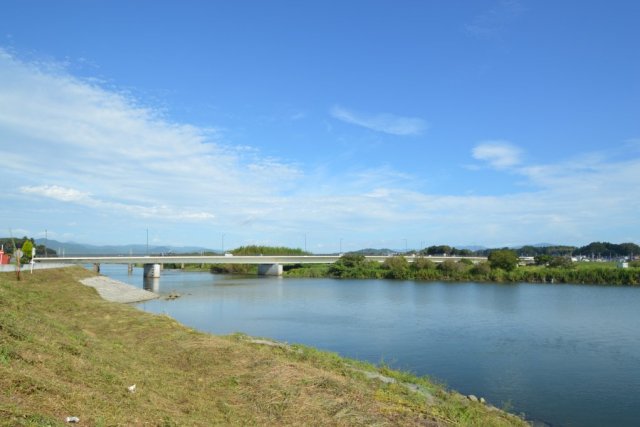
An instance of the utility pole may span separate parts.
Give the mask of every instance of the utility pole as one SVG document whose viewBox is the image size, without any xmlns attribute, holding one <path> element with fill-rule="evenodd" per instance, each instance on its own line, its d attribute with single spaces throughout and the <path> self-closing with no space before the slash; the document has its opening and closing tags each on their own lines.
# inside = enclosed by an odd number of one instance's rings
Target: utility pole
<svg viewBox="0 0 640 427">
<path fill-rule="evenodd" d="M 45 229 L 45 237 L 44 254 L 45 258 L 47 257 L 47 253 L 48 235 L 48 231 L 49 230 Z"/>
<path fill-rule="evenodd" d="M 148 231 L 148 227 L 146 230 L 146 255 L 149 255 L 149 242 Z"/>
</svg>

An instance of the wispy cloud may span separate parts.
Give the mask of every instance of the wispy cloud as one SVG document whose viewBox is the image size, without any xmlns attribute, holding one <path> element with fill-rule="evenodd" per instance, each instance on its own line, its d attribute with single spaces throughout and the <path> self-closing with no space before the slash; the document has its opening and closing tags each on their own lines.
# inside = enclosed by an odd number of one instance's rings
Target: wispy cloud
<svg viewBox="0 0 640 427">
<path fill-rule="evenodd" d="M 485 161 L 491 166 L 495 168 L 502 169 L 518 165 L 521 161 L 521 150 L 517 147 L 507 141 L 501 140 L 494 140 L 490 141 L 485 141 L 478 144 L 472 149 L 472 154 L 475 159 Z"/>
<path fill-rule="evenodd" d="M 20 183 L 21 194 L 42 196 L 63 202 L 70 202 L 108 211 L 114 215 L 128 215 L 168 220 L 194 220 L 209 221 L 219 205 L 223 204 L 228 215 L 242 215 L 244 204 L 238 200 L 238 193 L 251 200 L 267 199 L 277 192 L 275 182 L 284 187 L 301 173 L 296 166 L 269 156 L 262 156 L 259 150 L 225 145 L 216 141 L 216 130 L 169 122 L 156 110 L 125 94 L 106 89 L 95 83 L 72 77 L 60 67 L 21 62 L 0 49 L 0 163 L 5 184 Z"/>
<path fill-rule="evenodd" d="M 127 95 L 74 77 L 62 69 L 25 63 L 0 50 L 0 168 L 4 190 L 0 194 L 0 224 L 32 231 L 48 229 L 51 234 L 98 243 L 140 241 L 129 236 L 150 225 L 162 231 L 164 241 L 212 245 L 222 231 L 236 243 L 260 241 L 295 245 L 306 233 L 309 241 L 322 242 L 328 247 L 344 238 L 345 246 L 380 239 L 386 245 L 397 235 L 399 248 L 402 237 L 432 243 L 476 243 L 494 245 L 540 241 L 576 243 L 599 239 L 640 241 L 637 213 L 640 209 L 640 160 L 634 143 L 622 148 L 627 156 L 609 157 L 603 154 L 582 155 L 546 164 L 528 164 L 517 145 L 506 141 L 483 141 L 476 145 L 469 156 L 505 174 L 505 180 L 516 178 L 530 185 L 499 195 L 483 194 L 480 186 L 475 195 L 453 194 L 443 187 L 438 194 L 420 191 L 419 178 L 390 166 L 371 165 L 364 170 L 315 170 L 262 153 L 256 147 L 221 144 L 215 130 L 168 121 L 157 109 Z M 424 121 L 393 116 L 378 120 L 337 107 L 331 110 L 335 118 L 379 131 L 400 135 L 413 135 L 427 127 Z"/>
<path fill-rule="evenodd" d="M 80 202 L 80 203 L 89 201 L 91 198 L 89 193 L 79 191 L 75 189 L 62 187 L 54 185 L 48 186 L 47 184 L 42 186 L 24 186 L 20 188 L 20 191 L 25 194 L 30 194 L 39 195 L 61 201 L 70 202 Z"/>
<path fill-rule="evenodd" d="M 522 15 L 526 9 L 521 0 L 499 0 L 493 7 L 475 16 L 471 22 L 465 26 L 465 30 L 470 34 L 477 37 L 491 37 L 499 34 L 509 25 Z"/>
<path fill-rule="evenodd" d="M 71 188 L 67 188 L 54 185 L 43 185 L 39 186 L 26 186 L 20 187 L 20 192 L 25 194 L 44 197 L 64 202 L 68 202 L 77 204 L 106 212 L 119 212 L 142 218 L 160 218 L 185 221 L 197 221 L 212 220 L 215 216 L 209 212 L 205 212 L 191 211 L 183 208 L 177 209 L 164 205 L 149 206 L 101 200 L 92 196 L 91 194 Z"/>
<path fill-rule="evenodd" d="M 336 105 L 330 109 L 331 116 L 344 122 L 364 127 L 368 129 L 389 134 L 402 136 L 413 135 L 420 135 L 429 128 L 427 122 L 421 118 L 409 117 L 402 117 L 387 113 L 373 114 L 359 113 Z"/>
</svg>

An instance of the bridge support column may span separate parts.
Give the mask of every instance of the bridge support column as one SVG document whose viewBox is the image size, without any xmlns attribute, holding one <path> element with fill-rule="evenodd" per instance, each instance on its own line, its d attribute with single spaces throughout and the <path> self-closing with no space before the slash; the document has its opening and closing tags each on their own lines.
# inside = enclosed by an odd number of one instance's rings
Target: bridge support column
<svg viewBox="0 0 640 427">
<path fill-rule="evenodd" d="M 282 276 L 283 272 L 283 266 L 280 264 L 259 264 L 258 267 L 258 275 L 271 276 Z"/>
<path fill-rule="evenodd" d="M 160 283 L 160 279 L 158 278 L 152 278 L 146 277 L 148 278 L 143 278 L 143 289 L 149 291 L 158 293 L 157 292 L 159 291 Z"/>
<path fill-rule="evenodd" d="M 148 278 L 158 278 L 160 277 L 161 265 L 159 264 L 144 264 L 143 269 L 143 277 Z"/>
<path fill-rule="evenodd" d="M 93 271 L 97 273 L 100 273 L 100 264 L 98 263 L 94 263 L 93 266 Z"/>
</svg>

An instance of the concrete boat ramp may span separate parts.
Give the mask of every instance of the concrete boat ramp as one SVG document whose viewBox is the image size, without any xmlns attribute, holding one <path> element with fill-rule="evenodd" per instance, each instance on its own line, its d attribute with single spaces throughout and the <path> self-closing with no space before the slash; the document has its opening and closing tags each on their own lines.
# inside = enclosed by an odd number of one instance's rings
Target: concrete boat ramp
<svg viewBox="0 0 640 427">
<path fill-rule="evenodd" d="M 107 301 L 123 303 L 132 303 L 145 301 L 158 298 L 158 294 L 138 288 L 134 286 L 103 276 L 97 276 L 80 280 L 80 283 L 95 288 L 101 297 Z"/>
</svg>

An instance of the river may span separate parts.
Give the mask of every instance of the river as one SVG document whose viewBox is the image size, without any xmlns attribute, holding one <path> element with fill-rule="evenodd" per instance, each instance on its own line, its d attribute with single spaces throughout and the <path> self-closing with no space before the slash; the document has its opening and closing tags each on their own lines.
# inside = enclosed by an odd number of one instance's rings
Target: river
<svg viewBox="0 0 640 427">
<path fill-rule="evenodd" d="M 138 304 L 144 311 L 167 314 L 191 327 L 216 334 L 244 333 L 291 343 L 299 343 L 335 352 L 347 357 L 382 363 L 420 375 L 426 375 L 462 393 L 485 397 L 492 404 L 556 426 L 638 426 L 640 416 L 640 288 L 585 285 L 454 283 L 377 280 L 349 280 L 245 277 L 165 270 L 156 284 L 147 284 L 162 294 L 177 292 L 183 296 L 171 301 L 161 299 Z M 125 266 L 105 266 L 101 269 L 104 275 L 142 287 L 143 281 L 140 268 L 128 277 Z"/>
</svg>

